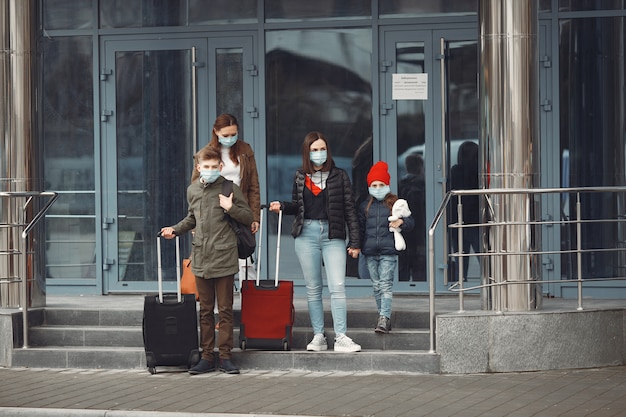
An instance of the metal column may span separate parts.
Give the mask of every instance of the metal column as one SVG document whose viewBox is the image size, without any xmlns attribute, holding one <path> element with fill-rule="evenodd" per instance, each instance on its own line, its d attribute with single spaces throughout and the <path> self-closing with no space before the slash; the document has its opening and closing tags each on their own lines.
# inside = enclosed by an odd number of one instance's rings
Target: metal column
<svg viewBox="0 0 626 417">
<path fill-rule="evenodd" d="M 480 52 L 479 82 L 480 86 L 481 138 L 483 168 L 481 176 L 482 185 L 486 188 L 537 188 L 539 184 L 539 136 L 538 49 L 537 32 L 538 20 L 536 0 L 479 0 Z M 492 213 L 487 213 L 488 219 L 495 225 L 489 228 L 489 247 L 497 255 L 492 257 L 486 273 L 491 283 L 534 281 L 540 278 L 540 261 L 531 255 L 515 255 L 530 250 L 541 244 L 537 234 L 537 227 L 527 223 L 535 220 L 540 213 L 538 203 L 535 198 L 527 195 L 490 195 Z M 500 311 L 523 311 L 541 307 L 541 293 L 539 284 L 511 284 L 492 287 L 490 291 L 491 308 Z"/>
<path fill-rule="evenodd" d="M 35 82 L 36 78 L 35 55 L 36 17 L 35 12 L 38 2 L 17 0 L 0 0 L 0 97 L 0 130 L 2 134 L 0 146 L 0 192 L 23 192 L 37 190 L 41 187 L 36 163 L 39 159 L 34 138 L 35 132 Z M 22 238 L 20 233 L 27 218 L 32 218 L 39 208 L 31 204 L 24 213 L 24 206 L 15 205 L 18 200 L 11 198 L 1 198 L 0 203 L 0 293 L 0 307 L 22 307 L 26 303 L 33 307 L 45 306 L 45 284 L 42 279 L 35 279 L 34 268 L 37 261 L 32 254 L 34 237 Z M 18 283 L 22 280 L 28 280 L 28 294 L 23 294 Z"/>
</svg>

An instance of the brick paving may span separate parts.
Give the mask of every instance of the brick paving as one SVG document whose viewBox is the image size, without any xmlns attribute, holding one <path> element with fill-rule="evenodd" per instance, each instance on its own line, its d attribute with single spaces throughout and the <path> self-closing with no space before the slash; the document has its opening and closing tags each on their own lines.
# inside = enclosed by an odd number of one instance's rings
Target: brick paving
<svg viewBox="0 0 626 417">
<path fill-rule="evenodd" d="M 144 370 L 91 370 L 69 369 L 0 368 L 0 416 L 178 416 L 210 415 L 219 416 L 249 415 L 302 416 L 420 417 L 479 416 L 537 417 L 626 416 L 626 366 L 578 370 L 557 370 L 521 373 L 448 375 L 401 373 L 274 371 L 242 370 L 241 375 L 227 375 L 219 373 L 192 376 L 174 369 L 152 375 Z"/>
</svg>

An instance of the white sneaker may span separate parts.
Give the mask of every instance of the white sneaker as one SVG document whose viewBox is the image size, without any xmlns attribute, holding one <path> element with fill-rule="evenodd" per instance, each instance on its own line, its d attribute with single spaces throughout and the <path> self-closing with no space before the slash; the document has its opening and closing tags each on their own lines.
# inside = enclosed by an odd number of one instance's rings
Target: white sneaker
<svg viewBox="0 0 626 417">
<path fill-rule="evenodd" d="M 307 346 L 307 351 L 323 351 L 327 350 L 327 340 L 326 338 L 323 334 L 319 333 L 315 334 L 312 340 Z"/>
<path fill-rule="evenodd" d="M 339 352 L 358 352 L 361 350 L 361 346 L 355 343 L 352 339 L 345 335 L 338 335 L 335 339 L 334 347 L 334 351 Z"/>
</svg>

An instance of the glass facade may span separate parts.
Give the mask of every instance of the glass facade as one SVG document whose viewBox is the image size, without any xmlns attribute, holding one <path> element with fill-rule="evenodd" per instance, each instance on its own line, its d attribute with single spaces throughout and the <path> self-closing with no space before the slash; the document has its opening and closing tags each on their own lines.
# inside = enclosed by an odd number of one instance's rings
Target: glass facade
<svg viewBox="0 0 626 417">
<path fill-rule="evenodd" d="M 561 19 L 559 26 L 560 101 L 561 105 L 560 122 L 561 186 L 569 187 L 626 186 L 625 160 L 626 142 L 624 119 L 625 109 L 624 83 L 626 74 L 624 67 L 624 47 L 626 39 L 624 28 L 624 17 Z M 615 218 L 625 215 L 624 196 L 612 194 L 589 195 L 581 201 L 582 219 Z M 588 223 L 583 225 L 583 249 L 619 248 L 624 242 L 624 231 L 621 225 Z M 590 252 L 583 256 L 584 275 L 601 278 L 626 275 L 624 259 L 619 253 Z M 562 276 L 573 279 L 574 253 L 563 258 Z M 575 248 L 576 231 L 572 228 L 563 230 L 562 240 L 567 249 Z M 575 215 L 575 198 L 563 199 L 563 216 L 570 219 Z M 572 6 L 583 7 L 591 2 L 567 2 Z"/>
<path fill-rule="evenodd" d="M 134 217 L 150 217 L 150 230 L 162 221 L 161 212 L 180 212 L 185 201 L 168 201 L 164 210 L 154 209 L 168 188 L 151 188 L 151 181 L 170 183 L 180 191 L 188 180 L 192 149 L 164 145 L 158 138 L 199 135 L 199 144 L 207 140 L 215 113 L 229 111 L 254 133 L 256 159 L 262 174 L 262 202 L 290 198 L 292 174 L 300 164 L 300 146 L 307 131 L 321 130 L 329 137 L 336 162 L 350 173 L 359 200 L 365 197 L 363 174 L 375 158 L 393 151 L 397 156 L 421 146 L 423 156 L 442 127 L 428 128 L 434 117 L 429 101 L 399 101 L 389 110 L 383 99 L 384 37 L 398 28 L 410 31 L 468 28 L 478 35 L 478 0 L 381 1 L 373 0 L 329 1 L 239 0 L 224 1 L 180 0 L 172 2 L 68 0 L 42 0 L 39 45 L 41 57 L 40 123 L 46 189 L 62 194 L 47 216 L 46 262 L 48 286 L 75 285 L 101 292 L 108 258 L 112 258 L 129 281 L 152 279 L 153 271 L 144 267 L 127 274 L 134 261 L 120 262 L 125 245 L 149 235 L 148 228 L 128 240 L 120 232 L 133 229 Z M 552 83 L 542 88 L 558 91 L 551 117 L 557 133 L 542 138 L 542 150 L 558 146 L 559 178 L 542 174 L 543 183 L 553 187 L 625 185 L 626 141 L 624 133 L 624 18 L 626 14 L 623 1 L 538 0 L 539 20 L 549 27 L 544 44 L 559 46 L 552 52 Z M 455 64 L 446 69 L 449 140 L 477 139 L 476 70 L 476 41 L 446 43 Z M 165 39 L 198 38 L 191 43 L 202 53 L 213 40 L 246 35 L 255 38 L 252 54 L 237 45 L 217 45 L 214 57 L 191 65 L 208 81 L 198 84 L 188 64 L 192 59 L 189 50 L 171 52 L 168 59 L 159 59 L 160 53 L 137 50 L 119 56 L 140 64 L 141 70 L 122 75 L 104 65 L 103 39 L 134 42 L 147 39 L 157 45 Z M 407 39 L 396 52 L 400 72 L 434 72 L 426 63 L 437 54 L 429 40 Z M 598 253 L 585 255 L 583 266 L 586 275 L 599 277 L 626 276 L 621 256 Z M 606 227 L 596 232 L 591 223 L 584 232 L 586 248 L 617 247 L 626 241 L 623 229 Z M 626 201 L 609 195 L 582 203 L 583 214 L 589 218 L 622 215 Z M 115 105 L 116 131 L 113 140 L 103 123 L 109 117 L 107 80 L 118 78 L 117 91 L 126 93 Z M 111 255 L 104 237 L 110 220 L 102 202 L 116 195 L 116 251 Z M 172 180 L 154 177 L 165 156 L 174 155 L 181 167 Z M 443 175 L 429 169 L 425 160 L 430 200 Z M 565 227 L 560 230 L 561 249 L 570 249 L 576 238 L 574 231 Z M 394 113 L 394 137 L 388 139 L 381 131 L 388 110 Z M 159 108 L 149 95 L 173 96 L 184 89 L 185 93 Z M 561 258 L 560 276 L 572 278 L 572 258 Z M 560 214 L 565 218 L 572 216 L 574 202 L 564 197 Z M 280 270 L 298 277 L 298 265 L 287 262 Z M 154 264 L 152 251 L 141 254 L 139 265 Z M 209 114 L 192 115 L 197 105 L 212 109 Z M 426 202 L 427 224 L 437 202 Z M 395 185 L 406 172 L 397 161 Z M 359 277 L 356 265 L 347 265 L 348 276 Z M 158 71 L 148 71 L 148 63 L 160 63 Z M 250 76 L 258 88 L 250 92 Z M 128 192 L 141 190 L 141 197 Z M 417 64 L 424 58 L 424 70 Z"/>
<path fill-rule="evenodd" d="M 96 239 L 96 187 L 94 127 L 93 57 L 92 36 L 42 38 L 43 62 L 43 79 L 41 128 L 43 137 L 44 161 L 44 181 L 46 190 L 56 191 L 61 195 L 47 214 L 48 235 L 47 246 L 47 279 L 85 279 L 96 280 L 95 255 L 97 246 Z"/>
<path fill-rule="evenodd" d="M 436 0 L 417 1 L 407 0 L 398 0 L 394 1 L 379 1 L 379 11 L 380 17 L 397 17 L 418 16 L 444 14 L 446 15 L 463 14 L 476 14 L 478 9 L 478 0 L 452 0 L 448 1 Z"/>
</svg>

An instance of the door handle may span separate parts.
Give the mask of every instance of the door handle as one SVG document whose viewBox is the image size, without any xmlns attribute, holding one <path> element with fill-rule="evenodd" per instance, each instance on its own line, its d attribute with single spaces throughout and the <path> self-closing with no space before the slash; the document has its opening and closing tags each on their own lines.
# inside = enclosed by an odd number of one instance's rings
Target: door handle
<svg viewBox="0 0 626 417">
<path fill-rule="evenodd" d="M 192 66 L 191 71 L 191 80 L 192 86 L 191 88 L 192 100 L 192 148 L 194 153 L 198 149 L 197 136 L 198 134 L 197 129 L 198 121 L 197 90 L 197 68 L 205 66 L 197 62 L 197 49 L 194 45 L 191 49 Z"/>
</svg>

